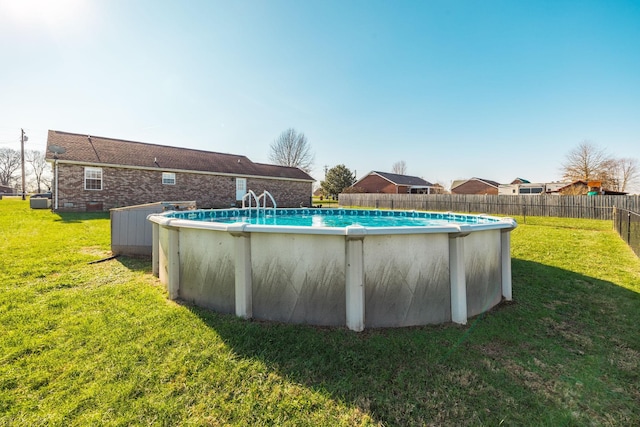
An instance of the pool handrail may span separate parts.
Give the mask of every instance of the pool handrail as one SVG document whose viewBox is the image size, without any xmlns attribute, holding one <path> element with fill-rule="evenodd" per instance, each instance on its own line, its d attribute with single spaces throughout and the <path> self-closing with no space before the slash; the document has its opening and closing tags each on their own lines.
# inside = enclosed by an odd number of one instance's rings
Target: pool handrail
<svg viewBox="0 0 640 427">
<path fill-rule="evenodd" d="M 242 209 L 246 208 L 245 204 L 245 200 L 249 197 L 249 206 L 247 207 L 251 208 L 252 206 L 251 198 L 256 201 L 256 208 L 260 207 L 259 206 L 259 200 L 257 196 L 253 190 L 248 190 L 245 194 L 242 199 Z"/>
</svg>

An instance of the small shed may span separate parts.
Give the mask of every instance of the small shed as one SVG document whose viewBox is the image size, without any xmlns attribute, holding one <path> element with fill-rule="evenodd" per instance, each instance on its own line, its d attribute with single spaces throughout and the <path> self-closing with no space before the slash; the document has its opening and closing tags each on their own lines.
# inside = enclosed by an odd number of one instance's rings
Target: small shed
<svg viewBox="0 0 640 427">
<path fill-rule="evenodd" d="M 577 180 L 556 190 L 558 194 L 565 195 L 627 195 L 627 192 L 611 190 L 603 188 L 601 181 L 595 181 Z"/>
</svg>

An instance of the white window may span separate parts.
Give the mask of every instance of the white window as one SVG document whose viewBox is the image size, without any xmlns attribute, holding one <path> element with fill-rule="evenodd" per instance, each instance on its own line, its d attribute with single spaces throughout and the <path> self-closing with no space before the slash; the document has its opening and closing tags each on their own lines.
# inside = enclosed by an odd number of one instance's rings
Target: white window
<svg viewBox="0 0 640 427">
<path fill-rule="evenodd" d="M 102 190 L 102 169 L 100 168 L 89 167 L 85 167 L 84 174 L 84 186 L 85 190 Z"/>
<path fill-rule="evenodd" d="M 236 178 L 236 200 L 238 201 L 242 200 L 244 196 L 247 192 L 247 182 L 246 178 Z"/>
<path fill-rule="evenodd" d="M 176 178 L 175 173 L 162 172 L 162 184 L 169 185 L 175 185 L 176 181 Z"/>
</svg>

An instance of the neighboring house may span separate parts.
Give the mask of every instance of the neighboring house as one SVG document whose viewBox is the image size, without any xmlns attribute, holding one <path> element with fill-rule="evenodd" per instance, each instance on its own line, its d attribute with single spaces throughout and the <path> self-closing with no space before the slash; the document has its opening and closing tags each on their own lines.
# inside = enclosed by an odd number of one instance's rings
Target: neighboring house
<svg viewBox="0 0 640 427">
<path fill-rule="evenodd" d="M 531 183 L 527 181 L 522 183 L 500 184 L 498 190 L 498 195 L 531 195 L 557 193 L 560 188 L 570 184 L 566 182 L 544 183 Z"/>
<path fill-rule="evenodd" d="M 435 194 L 437 191 L 442 193 L 442 187 L 433 184 L 419 177 L 389 173 L 376 171 L 372 171 L 352 185 L 351 188 L 357 191 L 367 193 L 407 194 Z"/>
<path fill-rule="evenodd" d="M 225 208 L 238 205 L 249 189 L 259 196 L 266 190 L 271 193 L 279 207 L 291 207 L 310 206 L 314 179 L 301 169 L 253 162 L 243 155 L 227 154 L 70 133 L 50 130 L 48 134 L 48 146 L 46 160 L 52 164 L 54 172 L 53 189 L 53 209 L 61 211 L 76 211 L 107 210 L 114 208 L 163 201 L 196 201 L 198 208 Z"/>
<path fill-rule="evenodd" d="M 5 185 L 0 185 L 0 194 L 12 194 L 13 192 L 13 188 L 9 186 Z"/>
<path fill-rule="evenodd" d="M 563 188 L 564 187 L 569 184 L 571 183 L 568 182 L 553 182 L 549 183 L 545 183 L 545 193 L 550 194 L 557 194 L 559 189 Z"/>
<path fill-rule="evenodd" d="M 485 179 L 475 178 L 476 177 L 466 180 L 460 180 L 452 182 L 451 193 L 454 194 L 466 194 L 485 195 L 489 194 L 498 195 L 498 188 L 500 184 L 494 181 Z"/>
<path fill-rule="evenodd" d="M 556 190 L 557 193 L 561 195 L 627 195 L 627 192 L 615 191 L 602 188 L 600 181 L 592 181 L 578 180 L 571 183 L 567 184 Z"/>
</svg>

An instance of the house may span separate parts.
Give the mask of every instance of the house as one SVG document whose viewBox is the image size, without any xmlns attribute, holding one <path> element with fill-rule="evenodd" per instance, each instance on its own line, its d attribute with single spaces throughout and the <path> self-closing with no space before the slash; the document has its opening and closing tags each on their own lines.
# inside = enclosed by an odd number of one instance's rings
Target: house
<svg viewBox="0 0 640 427">
<path fill-rule="evenodd" d="M 366 175 L 351 186 L 354 191 L 366 193 L 409 194 L 433 194 L 437 191 L 442 193 L 442 187 L 433 184 L 419 177 L 397 174 L 375 171 L 371 171 Z"/>
<path fill-rule="evenodd" d="M 7 185 L 4 185 L 0 184 L 0 194 L 13 194 L 14 191 L 12 187 Z"/>
<path fill-rule="evenodd" d="M 467 180 L 457 180 L 452 183 L 451 192 L 453 194 L 464 194 L 485 195 L 490 194 L 497 195 L 499 186 L 500 184 L 494 181 L 475 177 Z"/>
<path fill-rule="evenodd" d="M 519 183 L 514 181 L 510 184 L 500 184 L 498 188 L 498 195 L 532 195 L 557 193 L 558 189 L 570 184 L 566 182 L 538 183 L 532 183 L 528 181 Z"/>
<path fill-rule="evenodd" d="M 52 187 L 53 197 L 53 209 L 60 211 L 100 211 L 120 207 L 163 201 L 193 200 L 201 208 L 226 208 L 240 204 L 245 194 L 251 190 L 258 195 L 262 194 L 265 190 L 272 194 L 278 207 L 291 207 L 310 206 L 314 179 L 299 168 L 257 163 L 242 155 L 227 154 L 79 134 L 50 130 L 48 136 L 46 160 L 53 165 L 54 178 Z"/>
</svg>

